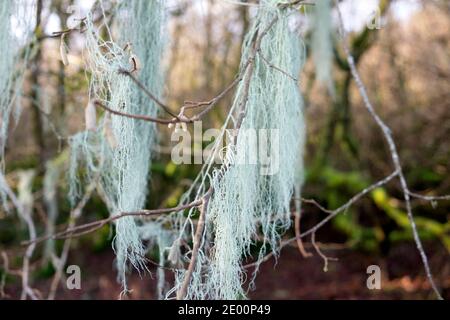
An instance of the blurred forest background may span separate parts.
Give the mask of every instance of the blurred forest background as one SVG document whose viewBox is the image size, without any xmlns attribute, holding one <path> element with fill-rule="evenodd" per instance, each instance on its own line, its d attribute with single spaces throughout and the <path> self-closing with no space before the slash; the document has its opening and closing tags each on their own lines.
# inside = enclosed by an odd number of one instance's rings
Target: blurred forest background
<svg viewBox="0 0 450 320">
<path fill-rule="evenodd" d="M 391 0 L 371 1 L 344 0 L 341 5 L 353 55 L 374 106 L 392 130 L 410 189 L 424 195 L 450 195 L 450 5 L 448 1 Z M 331 261 L 327 272 L 323 272 L 323 262 L 318 255 L 304 259 L 294 244 L 283 249 L 277 263 L 273 259 L 263 264 L 250 298 L 289 299 L 425 299 L 433 297 L 414 243 L 399 184 L 395 181 L 374 191 L 335 219 L 316 235 L 324 253 L 339 260 Z M 66 226 L 70 212 L 67 191 L 68 136 L 84 129 L 83 116 L 88 99 L 87 80 L 83 58 L 83 34 L 72 33 L 66 37 L 69 65 L 65 67 L 60 58 L 60 38 L 51 36 L 52 32 L 64 29 L 71 15 L 66 9 L 72 4 L 82 7 L 80 19 L 93 1 L 43 0 L 37 10 L 34 52 L 27 68 L 24 91 L 21 100 L 23 112 L 17 125 L 12 125 L 6 151 L 6 180 L 20 193 L 19 176 L 23 170 L 35 169 L 33 184 L 33 216 L 39 236 L 49 231 L 48 211 L 51 205 L 57 208 L 56 226 Z M 311 41 L 308 17 L 310 8 L 306 7 L 298 26 L 303 35 L 308 57 L 300 77 L 301 90 L 304 96 L 307 128 L 306 176 L 303 197 L 315 200 L 328 209 L 336 208 L 364 188 L 392 173 L 393 169 L 387 145 L 381 133 L 364 108 L 336 35 L 333 62 L 334 96 L 316 81 L 314 63 L 309 54 Z M 166 66 L 165 101 L 172 105 L 181 105 L 184 100 L 203 101 L 215 96 L 233 80 L 238 70 L 242 40 L 254 13 L 254 8 L 214 0 L 169 1 L 169 39 L 164 62 Z M 121 290 L 113 269 L 112 228 L 106 226 L 97 232 L 72 240 L 67 264 L 78 264 L 82 269 L 82 290 L 59 289 L 55 298 L 94 299 L 116 299 Z M 412 203 L 418 226 L 437 284 L 441 287 L 444 298 L 450 299 L 450 201 L 430 202 L 415 198 Z M 199 165 L 176 165 L 170 161 L 170 130 L 160 125 L 160 142 L 152 165 L 151 182 L 147 208 L 177 206 L 179 199 L 199 170 Z M 0 212 L 1 292 L 2 298 L 18 298 L 20 294 L 20 279 L 14 271 L 20 269 L 24 247 L 19 244 L 29 236 L 26 227 L 16 216 Z M 49 289 L 54 273 L 51 257 L 45 255 L 45 246 L 38 246 L 33 256 L 31 267 L 32 286 L 45 294 Z M 150 275 L 130 276 L 131 299 L 154 298 L 156 281 Z M 232 98 L 230 94 L 204 118 L 203 130 L 222 125 Z M 80 223 L 107 217 L 107 209 L 95 193 L 84 209 Z M 306 203 L 303 208 L 302 229 L 315 225 L 327 214 Z M 50 201 L 44 195 L 46 173 L 51 165 L 58 167 L 56 197 Z M 368 290 L 366 268 L 372 264 L 380 265 L 382 272 L 382 290 Z M 381 28 L 368 28 L 367 24 L 379 8 Z M 58 253 L 62 250 L 64 241 L 58 240 L 55 244 Z M 304 239 L 306 249 L 312 251 L 308 239 Z"/>
</svg>

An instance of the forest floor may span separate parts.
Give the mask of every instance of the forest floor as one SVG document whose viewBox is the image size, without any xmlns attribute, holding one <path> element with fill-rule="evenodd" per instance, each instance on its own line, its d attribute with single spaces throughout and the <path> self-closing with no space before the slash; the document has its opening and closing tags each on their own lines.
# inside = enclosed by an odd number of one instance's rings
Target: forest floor
<svg viewBox="0 0 450 320">
<path fill-rule="evenodd" d="M 329 261 L 328 272 L 323 272 L 323 260 L 314 252 L 308 248 L 315 255 L 310 258 L 303 258 L 295 246 L 286 247 L 282 251 L 277 263 L 272 259 L 263 264 L 256 279 L 256 289 L 248 294 L 250 299 L 433 299 L 434 297 L 424 276 L 422 265 L 413 243 L 396 244 L 385 258 L 344 248 L 322 250 L 327 256 L 339 258 L 339 261 Z M 81 265 L 81 290 L 69 290 L 60 288 L 56 299 L 117 299 L 122 289 L 116 280 L 116 275 L 113 269 L 114 256 L 112 250 L 107 249 L 99 253 L 82 254 L 82 250 L 74 250 L 69 260 L 70 264 Z M 440 244 L 427 246 L 431 265 L 437 282 L 441 287 L 444 299 L 450 299 L 450 256 Z M 129 276 L 128 284 L 131 291 L 129 299 L 154 299 L 156 283 L 155 268 L 151 267 L 152 276 L 142 273 L 142 278 L 135 272 Z M 380 266 L 382 278 L 380 291 L 367 289 L 367 267 L 374 264 Z M 20 283 L 7 285 L 5 290 L 11 299 L 20 296 Z M 34 281 L 34 287 L 41 292 L 48 292 L 50 278 Z M 171 272 L 167 270 L 167 280 L 172 281 Z"/>
</svg>

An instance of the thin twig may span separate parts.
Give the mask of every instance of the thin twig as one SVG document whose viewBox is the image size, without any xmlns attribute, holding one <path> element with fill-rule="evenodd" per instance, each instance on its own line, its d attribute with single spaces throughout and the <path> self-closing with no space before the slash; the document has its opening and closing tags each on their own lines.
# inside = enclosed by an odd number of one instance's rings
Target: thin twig
<svg viewBox="0 0 450 320">
<path fill-rule="evenodd" d="M 302 256 L 305 258 L 311 257 L 313 255 L 309 252 L 307 252 L 303 244 L 302 240 L 300 236 L 301 232 L 300 231 L 300 221 L 302 216 L 302 212 L 296 212 L 294 213 L 295 225 L 295 233 L 297 242 L 297 246 Z"/>
<path fill-rule="evenodd" d="M 429 201 L 449 200 L 450 200 L 450 195 L 436 196 L 427 196 L 416 193 L 409 191 L 408 191 L 410 196 L 413 197 L 424 200 Z"/>
<path fill-rule="evenodd" d="M 210 190 L 203 196 L 201 205 L 200 210 L 200 214 L 198 222 L 197 227 L 193 241 L 193 247 L 192 251 L 191 258 L 188 268 L 184 276 L 183 282 L 180 288 L 177 292 L 177 300 L 182 300 L 185 298 L 190 281 L 197 264 L 197 260 L 202 240 L 207 210 L 210 196 L 211 196 L 212 189 L 208 189 Z"/>
<path fill-rule="evenodd" d="M 334 210 L 330 210 L 326 209 L 319 205 L 314 200 L 314 204 L 317 204 L 319 208 L 323 208 L 323 211 L 329 214 L 328 216 L 323 219 L 317 224 L 299 235 L 284 241 L 280 245 L 280 250 L 286 246 L 296 241 L 297 237 L 302 238 L 314 233 L 326 224 L 336 216 L 342 212 L 344 212 L 350 208 L 353 204 L 373 190 L 386 184 L 394 178 L 398 176 L 398 172 L 396 171 L 391 174 L 383 179 L 371 185 L 352 197 L 348 202 L 338 208 Z M 267 261 L 274 255 L 273 251 L 265 256 L 258 262 L 253 263 L 245 265 L 244 268 L 248 268 L 259 264 Z M 310 204 L 313 202 L 308 200 Z"/>
<path fill-rule="evenodd" d="M 198 120 L 211 110 L 217 103 L 241 81 L 244 79 L 245 83 L 244 88 L 244 92 L 240 104 L 239 113 L 237 124 L 238 129 L 246 113 L 243 110 L 247 100 L 250 83 L 254 67 L 254 60 L 257 53 L 259 51 L 262 39 L 278 19 L 277 15 L 258 36 L 255 41 L 251 56 L 241 69 L 237 77 L 222 91 L 215 97 L 207 101 L 199 102 L 185 101 L 184 105 L 180 108 L 180 113 L 177 115 L 165 104 L 160 100 L 131 72 L 122 68 L 118 72 L 131 78 L 134 83 L 152 100 L 166 112 L 175 118 L 169 119 L 157 118 L 144 115 L 139 115 L 127 113 L 115 110 L 107 106 L 98 100 L 94 100 L 94 105 L 98 106 L 111 113 L 117 115 L 134 119 L 163 124 L 192 123 Z M 198 108 L 201 107 L 207 107 L 197 114 L 190 118 L 184 115 L 185 110 Z M 278 71 L 283 72 L 281 69 L 277 68 Z M 270 67 L 276 67 L 272 65 Z"/>
<path fill-rule="evenodd" d="M 54 299 L 63 273 L 63 269 L 66 263 L 69 254 L 71 243 L 71 238 L 67 238 L 64 242 L 63 248 L 62 252 L 60 256 L 57 260 L 55 265 L 56 271 L 52 280 L 48 297 L 48 300 L 52 300 Z M 91 183 L 87 188 L 82 198 L 75 208 L 71 211 L 69 219 L 69 224 L 68 229 L 74 228 L 78 219 L 81 215 L 83 209 L 91 197 L 98 179 L 98 175 Z"/>
<path fill-rule="evenodd" d="M 134 75 L 128 71 L 122 70 L 120 72 L 130 77 L 146 94 L 150 98 L 163 108 L 168 113 L 175 118 L 169 119 L 157 118 L 144 115 L 139 115 L 121 112 L 110 108 L 98 100 L 94 100 L 94 105 L 98 106 L 111 113 L 117 115 L 134 119 L 163 124 L 192 123 L 198 120 L 206 114 L 228 93 L 242 80 L 248 65 L 250 64 L 248 61 L 247 63 L 236 78 L 222 91 L 216 96 L 208 101 L 198 102 L 186 101 L 180 110 L 180 114 L 176 115 L 164 104 L 153 95 Z M 205 109 L 189 118 L 184 115 L 185 110 L 199 108 L 201 107 L 206 107 Z"/>
<path fill-rule="evenodd" d="M 22 217 L 24 219 L 28 229 L 30 241 L 30 243 L 27 248 L 23 258 L 22 277 L 22 287 L 21 300 L 25 300 L 28 294 L 34 301 L 38 299 L 34 293 L 29 286 L 29 271 L 30 261 L 36 246 L 35 240 L 36 238 L 36 231 L 35 226 L 30 213 L 28 214 L 23 214 Z"/>
<path fill-rule="evenodd" d="M 329 260 L 336 261 L 339 259 L 333 257 L 329 257 L 324 254 L 323 253 L 318 245 L 315 240 L 315 232 L 313 232 L 311 236 L 311 241 L 312 245 L 320 257 L 323 259 L 324 263 L 323 271 L 326 272 L 328 271 L 328 262 Z"/>
<path fill-rule="evenodd" d="M 180 113 L 177 116 L 167 105 L 162 102 L 141 82 L 129 71 L 122 69 L 119 72 L 130 77 L 146 95 L 165 111 L 174 117 L 173 119 L 169 120 L 147 117 L 133 115 L 116 112 L 115 114 L 142 120 L 164 124 L 185 122 L 187 123 L 191 123 L 200 119 L 206 114 L 227 94 L 241 81 L 250 62 L 248 61 L 233 81 L 215 97 L 207 101 L 202 101 L 198 102 L 192 101 L 185 101 L 183 105 L 180 109 Z M 188 119 L 184 114 L 186 110 L 200 108 L 202 107 L 206 107 L 205 109 Z M 102 105 L 103 108 L 111 112 L 113 111 L 109 110 Z"/>
<path fill-rule="evenodd" d="M 108 107 L 98 100 L 94 100 L 94 105 L 100 107 L 109 112 L 113 114 L 129 118 L 151 122 L 153 122 L 161 124 L 171 124 L 183 122 L 188 123 L 192 122 L 191 120 L 187 119 L 167 119 L 157 118 L 149 116 L 143 115 L 139 115 L 126 113 L 115 110 Z"/>
<path fill-rule="evenodd" d="M 331 214 L 330 214 L 320 222 L 305 232 L 301 234 L 301 237 L 304 237 L 315 232 L 340 213 L 347 210 L 356 202 L 361 198 L 367 194 L 375 189 L 380 187 L 388 183 L 394 178 L 398 176 L 398 171 L 395 171 L 390 175 L 374 184 L 373 184 L 354 196 L 347 202 L 343 205 L 336 209 L 331 211 Z M 295 238 L 293 238 L 288 241 L 294 242 Z"/>
<path fill-rule="evenodd" d="M 279 8 L 284 9 L 290 7 L 294 7 L 298 5 L 310 5 L 314 6 L 315 4 L 312 2 L 308 2 L 304 0 L 292 0 L 294 1 L 282 2 L 281 2 L 278 4 Z"/>
<path fill-rule="evenodd" d="M 55 31 L 50 34 L 43 35 L 37 38 L 38 41 L 45 40 L 43 39 L 59 38 L 63 35 L 65 35 L 69 34 L 73 32 L 78 32 L 82 33 L 86 31 L 86 29 L 83 29 L 81 25 L 86 19 L 86 17 L 81 19 L 80 18 L 80 23 L 76 26 L 72 28 L 68 28 L 63 30 L 57 31 Z M 93 22 L 95 23 L 100 19 L 98 19 Z M 102 16 L 99 17 L 102 18 Z"/>
<path fill-rule="evenodd" d="M 259 55 L 262 59 L 269 67 L 274 69 L 274 70 L 278 71 L 294 81 L 296 84 L 298 81 L 298 79 L 284 70 L 278 67 L 269 61 L 261 52 L 261 50 L 259 50 L 258 53 Z"/>
<path fill-rule="evenodd" d="M 182 107 L 190 109 L 204 106 L 208 106 L 204 110 L 197 114 L 193 116 L 192 120 L 198 120 L 212 109 L 216 104 L 242 80 L 247 69 L 251 61 L 247 61 L 247 62 L 242 69 L 239 74 L 224 90 L 211 100 L 203 102 L 199 102 L 195 103 L 196 102 L 187 101 L 187 105 L 186 105 Z"/>
<path fill-rule="evenodd" d="M 120 214 L 103 219 L 77 226 L 72 228 L 68 228 L 65 230 L 49 236 L 45 236 L 37 238 L 33 241 L 22 242 L 23 245 L 28 245 L 31 243 L 39 243 L 46 240 L 51 239 L 64 239 L 70 237 L 78 237 L 92 232 L 101 228 L 105 225 L 116 220 L 120 219 L 124 217 L 147 217 L 162 214 L 170 213 L 175 211 L 179 211 L 187 209 L 201 205 L 202 202 L 201 199 L 192 202 L 188 204 L 176 207 L 170 208 L 165 208 L 150 210 L 142 210 L 134 212 L 124 212 Z"/>
<path fill-rule="evenodd" d="M 319 204 L 316 200 L 312 199 L 308 199 L 302 198 L 301 201 L 305 203 L 311 204 L 315 206 L 320 210 L 326 213 L 331 214 L 333 213 L 333 210 L 326 209 L 326 208 Z"/>
<path fill-rule="evenodd" d="M 165 112 L 179 120 L 177 115 L 172 111 L 171 112 L 170 108 L 161 101 L 152 93 L 150 91 L 133 73 L 129 71 L 124 69 L 120 69 L 119 72 L 120 73 L 129 77 L 146 95 L 165 111 Z"/>
</svg>

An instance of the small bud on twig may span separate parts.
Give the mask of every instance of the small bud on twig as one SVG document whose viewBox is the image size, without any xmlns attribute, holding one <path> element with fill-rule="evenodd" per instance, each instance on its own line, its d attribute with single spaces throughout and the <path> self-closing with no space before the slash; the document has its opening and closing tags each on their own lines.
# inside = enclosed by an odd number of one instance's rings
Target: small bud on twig
<svg viewBox="0 0 450 320">
<path fill-rule="evenodd" d="M 135 72 L 140 70 L 141 68 L 141 63 L 137 56 L 135 54 L 131 54 L 129 61 L 132 66 L 132 68 L 131 72 Z"/>
</svg>

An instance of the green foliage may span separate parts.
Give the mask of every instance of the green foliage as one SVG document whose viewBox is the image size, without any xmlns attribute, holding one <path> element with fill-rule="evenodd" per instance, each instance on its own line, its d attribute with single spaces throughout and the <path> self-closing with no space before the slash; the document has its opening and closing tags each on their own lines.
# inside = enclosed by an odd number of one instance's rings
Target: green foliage
<svg viewBox="0 0 450 320">
<path fill-rule="evenodd" d="M 100 252 L 110 248 L 112 243 L 112 227 L 109 225 L 105 225 L 94 233 L 91 237 L 90 241 L 91 245 L 91 248 L 93 252 Z"/>
<path fill-rule="evenodd" d="M 395 199 L 389 196 L 385 190 L 381 188 L 377 188 L 372 193 L 372 198 L 377 206 L 385 212 L 390 218 L 396 222 L 398 226 L 404 230 L 406 234 L 412 237 L 411 227 L 408 218 L 407 213 L 398 208 L 398 201 Z M 443 223 L 427 218 L 415 215 L 415 221 L 418 228 L 422 235 L 426 236 L 428 238 L 439 238 L 450 253 L 450 221 Z"/>
<path fill-rule="evenodd" d="M 37 269 L 34 275 L 37 279 L 48 279 L 52 277 L 56 271 L 53 265 L 53 263 L 49 262 L 46 263 L 46 264 Z"/>
<path fill-rule="evenodd" d="M 377 213 L 372 210 L 366 213 L 360 210 L 359 204 L 354 204 L 355 208 L 350 208 L 333 219 L 333 226 L 348 237 L 348 243 L 353 246 L 369 251 L 378 250 L 380 244 L 387 236 L 393 242 L 413 239 L 410 224 L 406 213 L 399 208 L 399 200 L 391 196 L 389 196 L 385 188 L 377 188 L 370 193 L 370 201 L 384 214 L 398 226 L 399 230 L 393 230 L 388 234 L 378 225 L 372 225 L 368 226 L 361 223 L 361 216 L 364 214 L 368 215 Z M 314 180 L 309 180 L 308 183 L 320 183 L 323 187 L 321 193 L 324 202 L 328 208 L 335 209 L 346 203 L 350 197 L 358 193 L 371 184 L 358 172 L 342 172 L 329 167 L 325 167 L 319 176 L 314 177 Z M 446 247 L 450 251 L 450 238 L 449 234 L 450 228 L 450 222 L 442 223 L 433 219 L 415 215 L 415 220 L 419 230 L 420 235 L 427 239 L 439 239 Z"/>
<path fill-rule="evenodd" d="M 90 99 L 96 99 L 111 108 L 130 114 L 146 114 L 155 117 L 158 109 L 153 101 L 149 102 L 148 98 L 142 90 L 132 83 L 129 77 L 118 71 L 125 70 L 132 72 L 144 86 L 157 96 L 161 94 L 163 80 L 160 64 L 165 42 L 163 28 L 165 15 L 162 1 L 153 1 L 149 2 L 134 0 L 120 2 L 117 8 L 118 39 L 113 39 L 108 25 L 104 30 L 106 37 L 94 25 L 91 12 L 86 19 L 86 45 L 90 75 Z M 156 141 L 156 128 L 155 124 L 119 116 L 106 114 L 101 120 L 98 127 L 93 128 L 91 124 L 87 125 L 87 130 L 74 136 L 71 141 L 72 154 L 71 163 L 72 198 L 80 197 L 82 187 L 77 175 L 79 160 L 83 160 L 86 170 L 87 183 L 98 182 L 111 215 L 143 209 L 145 205 L 148 193 L 148 178 L 153 146 Z M 117 266 L 124 290 L 126 292 L 126 282 L 125 275 L 129 263 L 141 271 L 146 268 L 144 263 L 145 249 L 141 241 L 137 223 L 133 217 L 126 217 L 115 221 L 116 231 L 113 244 L 117 257 Z M 95 121 L 95 110 L 86 119 L 86 123 Z"/>
</svg>

